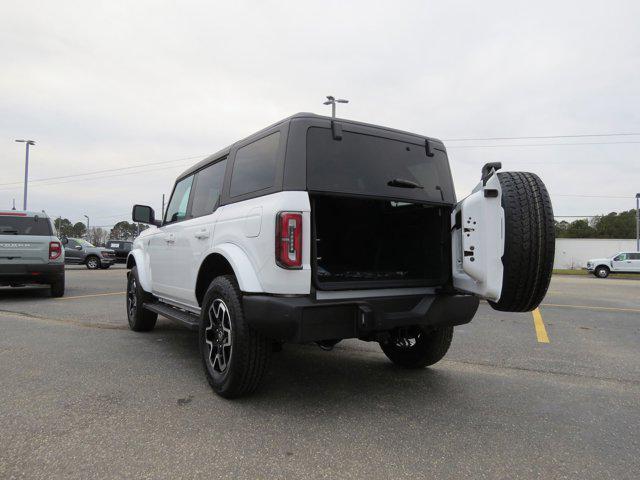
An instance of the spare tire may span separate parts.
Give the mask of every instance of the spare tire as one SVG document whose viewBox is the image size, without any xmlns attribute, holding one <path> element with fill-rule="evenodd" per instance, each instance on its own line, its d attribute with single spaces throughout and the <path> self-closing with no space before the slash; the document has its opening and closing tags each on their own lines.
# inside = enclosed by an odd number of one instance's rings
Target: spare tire
<svg viewBox="0 0 640 480">
<path fill-rule="evenodd" d="M 489 302 L 496 311 L 524 312 L 533 310 L 538 306 L 546 294 L 551 278 L 555 249 L 555 230 L 553 212 L 550 197 L 544 184 L 536 174 L 525 172 L 503 172 L 497 174 L 502 190 L 502 205 L 505 217 L 505 241 L 503 258 L 503 282 L 501 296 L 498 302 Z"/>
</svg>

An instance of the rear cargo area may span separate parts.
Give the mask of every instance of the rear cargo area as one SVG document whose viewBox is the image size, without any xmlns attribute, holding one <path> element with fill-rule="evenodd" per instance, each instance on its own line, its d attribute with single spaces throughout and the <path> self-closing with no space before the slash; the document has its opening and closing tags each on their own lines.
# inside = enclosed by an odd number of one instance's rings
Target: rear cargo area
<svg viewBox="0 0 640 480">
<path fill-rule="evenodd" d="M 441 206 L 328 195 L 311 194 L 314 236 L 313 253 L 314 280 L 317 288 L 329 290 L 410 286 L 434 286 L 444 284 L 449 276 L 449 220 L 450 208 Z"/>
</svg>

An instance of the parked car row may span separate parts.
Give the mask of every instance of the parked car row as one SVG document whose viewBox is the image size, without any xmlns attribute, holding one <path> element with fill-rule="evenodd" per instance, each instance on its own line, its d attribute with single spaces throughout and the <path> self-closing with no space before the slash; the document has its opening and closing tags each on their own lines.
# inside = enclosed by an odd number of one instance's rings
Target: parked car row
<svg viewBox="0 0 640 480">
<path fill-rule="evenodd" d="M 58 238 L 54 225 L 46 213 L 42 212 L 12 210 L 5 212 L 0 211 L 0 286 L 20 287 L 27 285 L 50 285 L 52 297 L 60 297 L 64 295 L 65 287 L 65 264 L 85 265 L 89 269 L 107 269 L 118 261 L 124 262 L 133 242 L 123 241 L 109 241 L 115 248 L 96 247 L 84 239 L 64 237 Z"/>
</svg>

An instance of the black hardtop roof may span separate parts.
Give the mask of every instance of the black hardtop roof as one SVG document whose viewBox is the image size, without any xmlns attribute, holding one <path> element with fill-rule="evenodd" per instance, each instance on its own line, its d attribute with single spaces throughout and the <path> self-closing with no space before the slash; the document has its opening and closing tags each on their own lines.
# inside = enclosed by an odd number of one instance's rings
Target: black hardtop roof
<svg viewBox="0 0 640 480">
<path fill-rule="evenodd" d="M 264 132 L 278 126 L 296 119 L 317 119 L 329 121 L 336 121 L 345 124 L 349 124 L 367 127 L 374 129 L 387 131 L 391 133 L 406 135 L 427 139 L 431 142 L 435 142 L 444 146 L 441 140 L 435 138 L 391 128 L 347 119 L 330 117 L 307 112 L 299 112 L 283 119 L 268 126 L 208 156 L 183 172 L 176 178 L 180 179 L 202 168 L 217 159 L 229 154 L 235 144 L 247 141 L 254 137 L 260 136 Z"/>
</svg>

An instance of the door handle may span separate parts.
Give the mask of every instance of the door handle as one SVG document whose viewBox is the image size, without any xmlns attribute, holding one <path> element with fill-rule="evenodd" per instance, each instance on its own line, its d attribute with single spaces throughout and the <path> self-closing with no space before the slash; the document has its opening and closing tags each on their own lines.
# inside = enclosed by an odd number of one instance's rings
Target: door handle
<svg viewBox="0 0 640 480">
<path fill-rule="evenodd" d="M 173 243 L 175 242 L 175 238 L 173 233 L 172 233 L 165 235 L 165 242 L 168 243 Z"/>
<path fill-rule="evenodd" d="M 209 232 L 205 230 L 201 230 L 201 231 L 197 233 L 194 235 L 196 239 L 206 239 L 210 237 Z"/>
</svg>

